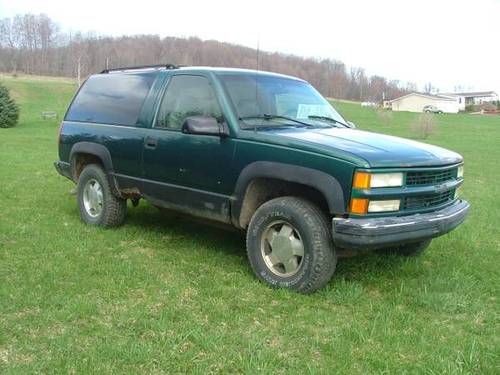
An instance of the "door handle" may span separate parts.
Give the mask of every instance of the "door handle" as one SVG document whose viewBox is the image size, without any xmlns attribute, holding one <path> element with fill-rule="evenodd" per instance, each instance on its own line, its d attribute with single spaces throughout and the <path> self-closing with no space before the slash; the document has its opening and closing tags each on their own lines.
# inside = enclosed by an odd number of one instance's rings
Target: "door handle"
<svg viewBox="0 0 500 375">
<path fill-rule="evenodd" d="M 158 144 L 158 140 L 155 138 L 150 137 L 146 137 L 145 142 L 145 148 L 150 149 L 154 149 L 156 148 Z"/>
</svg>

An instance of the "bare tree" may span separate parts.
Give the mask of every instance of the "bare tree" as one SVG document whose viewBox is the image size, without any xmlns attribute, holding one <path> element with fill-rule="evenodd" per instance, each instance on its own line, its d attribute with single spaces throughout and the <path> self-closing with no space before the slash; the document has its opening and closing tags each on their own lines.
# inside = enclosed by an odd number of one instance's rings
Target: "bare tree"
<svg viewBox="0 0 500 375">
<path fill-rule="evenodd" d="M 0 20 L 0 48 L 2 48 L 4 60 L 0 62 L 5 68 L 7 68 L 15 73 L 17 71 L 19 54 L 19 35 L 16 31 L 14 27 L 14 23 L 12 19 L 8 18 L 3 18 L 5 19 Z"/>
<path fill-rule="evenodd" d="M 29 74 L 38 74 L 64 76 L 70 76 L 80 80 L 91 74 L 107 68 L 145 64 L 172 63 L 182 65 L 197 65 L 226 66 L 255 69 L 257 65 L 257 51 L 252 48 L 212 40 L 204 41 L 198 38 L 160 37 L 156 35 L 142 35 L 115 37 L 105 37 L 92 34 L 69 34 L 61 33 L 57 25 L 46 15 L 26 14 L 0 20 L 0 70 L 13 72 L 20 71 Z M 379 76 L 367 76 L 362 68 L 354 67 L 348 70 L 344 63 L 336 60 L 307 58 L 281 53 L 259 51 L 259 68 L 299 77 L 311 82 L 324 95 L 341 99 L 381 101 L 383 95 L 390 98 L 406 93 L 407 89 L 398 81 L 391 81 Z"/>
<path fill-rule="evenodd" d="M 433 86 L 431 82 L 427 82 L 424 86 L 424 92 L 428 94 L 430 94 L 434 92 L 436 92 L 436 88 Z"/>
</svg>

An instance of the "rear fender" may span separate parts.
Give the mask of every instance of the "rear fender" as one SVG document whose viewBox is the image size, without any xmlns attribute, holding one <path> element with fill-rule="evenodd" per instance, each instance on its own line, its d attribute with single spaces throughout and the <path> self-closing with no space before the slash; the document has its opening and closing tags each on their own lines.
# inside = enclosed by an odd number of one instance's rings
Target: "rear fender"
<svg viewBox="0 0 500 375">
<path fill-rule="evenodd" d="M 100 144 L 91 142 L 79 142 L 74 144 L 70 152 L 70 157 L 69 155 L 71 175 L 76 183 L 77 181 L 77 167 L 76 163 L 78 155 L 85 154 L 94 156 L 99 159 L 104 170 L 108 178 L 110 184 L 115 195 L 121 197 L 122 195 L 120 192 L 116 179 L 114 176 L 114 171 L 110 152 L 106 147 Z"/>
</svg>

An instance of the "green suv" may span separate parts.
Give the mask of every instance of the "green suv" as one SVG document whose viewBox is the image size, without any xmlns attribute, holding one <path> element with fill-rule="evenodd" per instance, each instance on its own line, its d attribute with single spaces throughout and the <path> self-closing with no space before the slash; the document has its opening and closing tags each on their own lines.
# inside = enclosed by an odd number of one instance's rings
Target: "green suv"
<svg viewBox="0 0 500 375">
<path fill-rule="evenodd" d="M 308 293 L 324 286 L 332 278 L 339 255 L 348 250 L 378 249 L 412 256 L 423 251 L 432 239 L 454 229 L 465 219 L 470 204 L 457 197 L 457 190 L 463 182 L 463 159 L 459 154 L 441 148 L 395 137 L 356 130 L 308 82 L 292 77 L 259 71 L 166 65 L 107 70 L 88 78 L 75 96 L 61 125 L 59 139 L 59 160 L 55 164 L 57 171 L 77 184 L 77 200 L 82 220 L 89 224 L 110 227 L 123 224 L 129 199 L 135 206 L 142 197 L 155 206 L 231 225 L 246 231 L 248 259 L 257 277 L 270 285 Z"/>
</svg>

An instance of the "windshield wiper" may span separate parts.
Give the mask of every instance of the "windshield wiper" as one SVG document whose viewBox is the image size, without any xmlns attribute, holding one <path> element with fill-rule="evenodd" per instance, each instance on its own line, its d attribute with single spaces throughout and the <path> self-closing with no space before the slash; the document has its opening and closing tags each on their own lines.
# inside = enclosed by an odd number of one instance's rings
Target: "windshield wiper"
<svg viewBox="0 0 500 375">
<path fill-rule="evenodd" d="M 309 115 L 308 118 L 312 119 L 329 121 L 330 122 L 339 124 L 347 128 L 349 128 L 350 127 L 346 124 L 333 118 L 325 116 L 313 115 Z"/>
<path fill-rule="evenodd" d="M 278 115 L 264 114 L 262 115 L 257 115 L 240 117 L 239 120 L 245 121 L 244 120 L 258 119 L 262 119 L 267 121 L 276 119 L 280 119 L 290 121 L 295 123 L 298 124 L 309 127 L 315 126 L 309 123 L 298 120 L 291 117 L 284 116 Z"/>
</svg>

